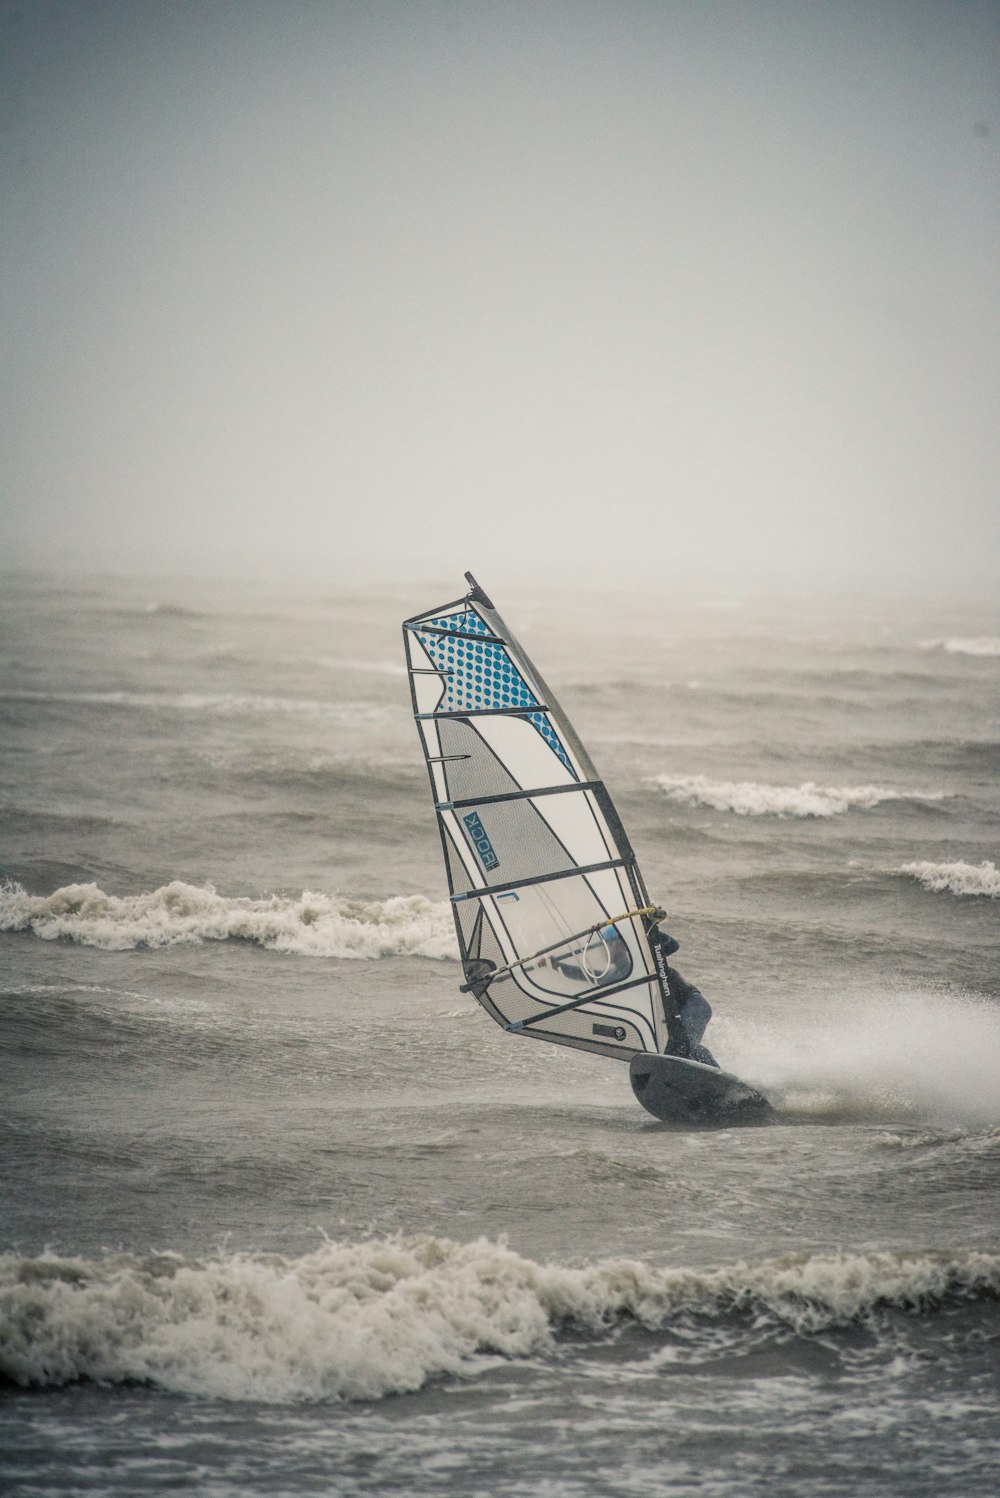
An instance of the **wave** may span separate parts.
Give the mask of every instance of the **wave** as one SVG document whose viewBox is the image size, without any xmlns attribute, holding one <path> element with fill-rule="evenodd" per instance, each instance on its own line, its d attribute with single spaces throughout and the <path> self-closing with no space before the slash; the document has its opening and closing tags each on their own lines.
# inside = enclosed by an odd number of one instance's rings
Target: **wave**
<svg viewBox="0 0 1000 1498">
<path fill-rule="evenodd" d="M 205 611 L 188 606 L 171 603 L 162 603 L 158 601 L 151 601 L 146 603 L 141 610 L 121 610 L 125 615 L 137 614 L 148 616 L 157 616 L 169 619 L 203 619 L 213 617 Z"/>
<path fill-rule="evenodd" d="M 663 774 L 650 778 L 650 782 L 665 792 L 668 800 L 686 805 L 703 805 L 719 811 L 729 811 L 741 816 L 826 817 L 841 814 L 854 808 L 869 809 L 885 801 L 938 801 L 944 799 L 944 792 L 923 793 L 901 792 L 877 786 L 823 787 L 809 781 L 797 786 L 782 786 L 752 782 L 711 781 L 705 775 L 677 776 Z"/>
<path fill-rule="evenodd" d="M 952 1147 L 969 1152 L 995 1151 L 1000 1145 L 1000 1128 L 972 1131 L 961 1127 L 947 1130 L 934 1130 L 912 1134 L 886 1133 L 872 1141 L 873 1147 L 895 1152 L 939 1150 Z"/>
<path fill-rule="evenodd" d="M 408 673 L 406 664 L 382 659 L 337 658 L 324 656 L 317 659 L 315 663 L 323 669 L 335 672 L 344 671 L 357 671 L 362 673 L 398 677 L 407 677 Z"/>
<path fill-rule="evenodd" d="M 112 951 L 238 939 L 294 955 L 359 959 L 409 955 L 441 959 L 455 955 L 453 923 L 448 902 L 435 903 L 419 895 L 368 901 L 308 892 L 296 897 L 273 895 L 257 899 L 221 896 L 210 886 L 198 887 L 176 880 L 149 893 L 121 897 L 106 894 L 96 883 L 67 885 L 46 896 L 29 895 L 18 883 L 0 884 L 0 931 L 29 931 L 46 941 L 62 938 Z"/>
<path fill-rule="evenodd" d="M 920 642 L 920 648 L 926 650 L 942 650 L 947 653 L 981 657 L 1000 657 L 1000 638 L 987 636 L 980 637 L 931 639 Z"/>
<path fill-rule="evenodd" d="M 918 881 L 927 889 L 935 893 L 949 892 L 957 896 L 983 896 L 996 899 L 1000 897 L 1000 870 L 992 861 L 985 861 L 978 865 L 962 862 L 938 863 L 926 861 L 903 864 L 896 872 L 910 876 Z"/>
<path fill-rule="evenodd" d="M 106 706 L 130 709 L 270 716 L 275 715 L 332 717 L 342 721 L 373 721 L 385 718 L 386 708 L 370 702 L 349 702 L 226 693 L 165 693 L 118 690 L 101 692 L 57 692 L 24 689 L 0 691 L 0 701 L 81 706 Z"/>
<path fill-rule="evenodd" d="M 656 1332 L 695 1318 L 805 1337 L 865 1321 L 886 1308 L 927 1314 L 944 1305 L 1000 1295 L 1000 1254 L 984 1252 L 885 1252 L 795 1255 L 704 1270 L 661 1269 L 625 1259 L 602 1260 L 580 1268 L 533 1261 L 485 1238 L 463 1244 L 430 1235 L 354 1243 L 330 1241 L 303 1257 L 223 1252 L 195 1261 L 176 1254 L 118 1255 L 95 1261 L 78 1258 L 0 1256 L 0 1377 L 24 1387 L 58 1387 L 81 1380 L 152 1384 L 174 1393 L 273 1402 L 374 1399 L 417 1390 L 433 1378 L 475 1375 L 502 1360 L 545 1355 L 560 1335 L 606 1336 L 626 1320 Z"/>
</svg>

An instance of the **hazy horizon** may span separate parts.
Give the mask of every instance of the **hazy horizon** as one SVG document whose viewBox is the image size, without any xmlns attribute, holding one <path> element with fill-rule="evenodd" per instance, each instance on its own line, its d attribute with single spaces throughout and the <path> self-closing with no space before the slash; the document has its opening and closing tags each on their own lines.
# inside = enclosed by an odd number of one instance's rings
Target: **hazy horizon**
<svg viewBox="0 0 1000 1498">
<path fill-rule="evenodd" d="M 0 0 L 2 91 L 5 568 L 357 582 L 482 574 L 485 581 L 753 585 L 753 579 L 898 589 L 923 581 L 978 591 L 1000 583 L 1000 190 L 1000 2 L 758 0 L 754 3 L 520 3 L 173 0 L 65 0 L 35 7 Z"/>
</svg>

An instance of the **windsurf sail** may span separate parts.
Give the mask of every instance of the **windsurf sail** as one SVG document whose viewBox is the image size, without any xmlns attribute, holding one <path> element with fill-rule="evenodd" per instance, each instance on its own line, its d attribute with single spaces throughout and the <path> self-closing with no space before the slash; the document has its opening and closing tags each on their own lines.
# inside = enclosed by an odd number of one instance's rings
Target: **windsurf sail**
<svg viewBox="0 0 1000 1498">
<path fill-rule="evenodd" d="M 470 573 L 470 593 L 405 621 L 403 628 L 414 714 L 428 768 L 468 992 L 506 1029 L 628 1061 L 639 1052 L 662 1052 L 667 1038 L 666 1002 L 649 935 L 661 911 L 652 906 L 623 826 L 606 787 L 554 695 Z"/>
</svg>

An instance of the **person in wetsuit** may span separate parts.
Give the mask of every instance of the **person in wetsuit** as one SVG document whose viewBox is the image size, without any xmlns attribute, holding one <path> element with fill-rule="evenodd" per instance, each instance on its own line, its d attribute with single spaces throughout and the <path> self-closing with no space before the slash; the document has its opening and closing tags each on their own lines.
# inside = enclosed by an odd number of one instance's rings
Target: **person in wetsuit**
<svg viewBox="0 0 1000 1498">
<path fill-rule="evenodd" d="M 662 967 L 666 974 L 671 996 L 675 1003 L 688 1043 L 690 1059 L 718 1068 L 718 1063 L 702 1041 L 713 1010 L 699 989 L 684 978 L 677 969 L 670 966 L 666 959 L 679 950 L 679 943 L 672 937 L 656 928 L 651 934 L 651 940 L 662 956 Z M 676 1054 L 669 1040 L 664 1054 Z"/>
</svg>

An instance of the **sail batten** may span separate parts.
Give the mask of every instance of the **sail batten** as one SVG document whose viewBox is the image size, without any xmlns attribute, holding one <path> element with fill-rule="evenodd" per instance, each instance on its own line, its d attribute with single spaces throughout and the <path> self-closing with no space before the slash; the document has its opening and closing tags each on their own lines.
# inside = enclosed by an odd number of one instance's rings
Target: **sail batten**
<svg viewBox="0 0 1000 1498">
<path fill-rule="evenodd" d="M 466 982 L 465 986 L 499 1025 L 521 1034 L 629 1060 L 638 1051 L 661 1051 L 666 1028 L 648 933 L 654 916 L 637 863 L 612 799 L 564 711 L 495 608 L 475 584 L 467 597 L 406 620 L 403 631 L 414 714 L 428 770 Z"/>
<path fill-rule="evenodd" d="M 462 892 L 451 896 L 452 901 L 483 898 L 502 893 L 507 893 L 565 878 L 572 878 L 597 872 L 602 870 L 625 867 L 625 860 L 617 859 L 528 877 L 521 880 L 508 882 Z"/>
<path fill-rule="evenodd" d="M 429 713 L 414 714 L 417 721 L 446 718 L 459 719 L 487 716 L 499 714 L 509 715 L 526 714 L 549 711 L 543 704 L 535 703 L 526 706 L 503 708 L 480 708 Z M 434 672 L 421 674 L 452 675 L 452 672 Z"/>
<path fill-rule="evenodd" d="M 508 801 L 532 799 L 536 797 L 577 792 L 583 790 L 596 790 L 602 782 L 594 781 L 551 786 L 535 787 L 529 789 L 468 798 L 461 800 L 436 803 L 435 810 L 456 810 L 471 806 L 502 803 Z"/>
</svg>

